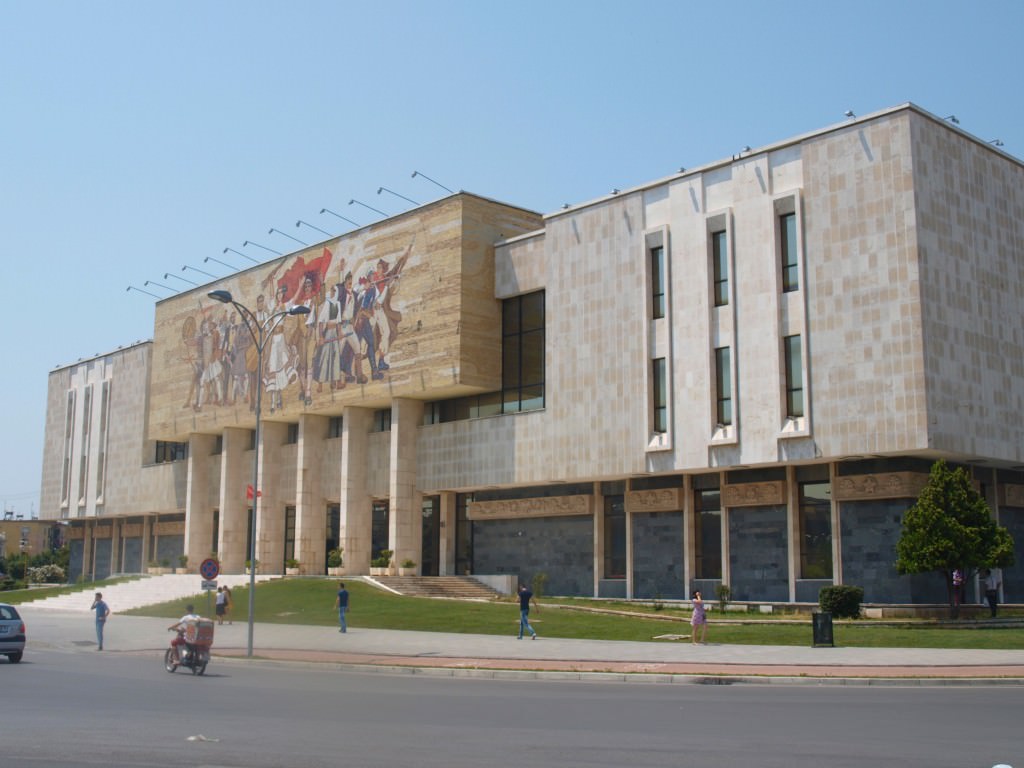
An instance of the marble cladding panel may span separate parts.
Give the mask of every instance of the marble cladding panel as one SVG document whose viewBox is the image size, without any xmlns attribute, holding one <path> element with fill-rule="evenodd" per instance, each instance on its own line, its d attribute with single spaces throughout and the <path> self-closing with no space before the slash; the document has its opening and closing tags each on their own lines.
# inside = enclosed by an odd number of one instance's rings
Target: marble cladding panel
<svg viewBox="0 0 1024 768">
<path fill-rule="evenodd" d="M 933 448 L 1021 462 L 1024 450 L 1020 437 L 1024 424 L 1024 267 L 1019 246 L 1024 239 L 1024 169 L 988 144 L 967 139 L 918 115 L 911 120 L 914 143 L 914 186 L 919 208 L 918 223 L 923 330 L 927 345 L 924 374 Z"/>
<path fill-rule="evenodd" d="M 916 449 L 927 445 L 926 410 L 921 315 L 911 136 L 908 113 L 901 113 L 806 141 L 803 146 L 804 194 L 804 234 L 810 351 L 810 399 L 813 409 L 815 439 L 821 454 L 835 456 Z"/>
</svg>

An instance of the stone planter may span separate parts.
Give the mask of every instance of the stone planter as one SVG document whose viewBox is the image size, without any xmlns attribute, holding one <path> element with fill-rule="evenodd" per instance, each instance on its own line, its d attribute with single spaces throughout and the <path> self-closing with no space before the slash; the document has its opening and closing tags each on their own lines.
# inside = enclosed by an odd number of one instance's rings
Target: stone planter
<svg viewBox="0 0 1024 768">
<path fill-rule="evenodd" d="M 296 576 L 300 575 L 300 568 L 296 567 L 294 568 L 286 568 L 284 573 L 288 576 Z"/>
<path fill-rule="evenodd" d="M 155 566 L 147 567 L 147 573 L 151 575 L 164 575 L 173 573 L 173 569 L 169 567 Z"/>
<path fill-rule="evenodd" d="M 384 576 L 388 575 L 389 569 L 388 567 L 382 567 L 370 566 L 370 576 Z"/>
<path fill-rule="evenodd" d="M 345 575 L 345 570 L 344 566 L 329 566 L 327 569 L 328 575 L 335 576 L 341 576 Z"/>
<path fill-rule="evenodd" d="M 188 571 L 189 572 L 187 567 L 179 567 L 174 570 L 175 574 L 181 575 L 188 574 Z"/>
<path fill-rule="evenodd" d="M 417 566 L 407 567 L 403 567 L 399 566 L 398 572 L 400 576 L 417 576 Z"/>
</svg>

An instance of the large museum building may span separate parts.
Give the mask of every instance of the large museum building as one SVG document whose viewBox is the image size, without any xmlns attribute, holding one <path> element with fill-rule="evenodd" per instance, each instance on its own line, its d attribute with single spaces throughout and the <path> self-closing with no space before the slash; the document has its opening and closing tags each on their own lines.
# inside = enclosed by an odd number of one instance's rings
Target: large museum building
<svg viewBox="0 0 1024 768">
<path fill-rule="evenodd" d="M 1017 158 L 912 104 L 900 105 L 542 215 L 463 191 L 156 302 L 153 337 L 50 372 L 40 517 L 66 521 L 74 575 L 99 578 L 187 558 L 189 571 L 214 553 L 227 573 L 243 572 L 253 545 L 260 573 L 325 574 L 329 551 L 341 548 L 347 574 L 366 574 L 381 551 L 392 551 L 391 566 L 413 561 L 419 574 L 547 575 L 548 594 L 671 599 L 726 583 L 736 601 L 815 602 L 822 585 L 858 584 L 871 604 L 944 603 L 946 586 L 938 575 L 900 576 L 894 567 L 902 520 L 937 458 L 968 469 L 999 521 L 1024 548 L 1024 167 Z M 1004 600 L 1015 603 L 1024 592 L 1024 565 L 1003 571 Z"/>
</svg>

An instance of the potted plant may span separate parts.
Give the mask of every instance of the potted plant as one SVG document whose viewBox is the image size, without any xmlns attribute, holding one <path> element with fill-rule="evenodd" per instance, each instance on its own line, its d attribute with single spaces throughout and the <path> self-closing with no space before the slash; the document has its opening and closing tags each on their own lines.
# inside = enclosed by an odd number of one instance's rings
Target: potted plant
<svg viewBox="0 0 1024 768">
<path fill-rule="evenodd" d="M 175 569 L 177 574 L 188 574 L 187 564 L 188 566 L 189 557 L 186 553 L 178 556 L 179 567 Z"/>
<path fill-rule="evenodd" d="M 300 569 L 300 561 L 294 557 L 292 558 L 288 558 L 285 563 L 285 569 L 286 575 L 299 575 Z"/>
<path fill-rule="evenodd" d="M 343 575 L 343 558 L 342 556 L 343 548 L 339 547 L 329 551 L 327 555 L 327 563 L 329 575 L 338 576 Z"/>
<path fill-rule="evenodd" d="M 413 576 L 417 575 L 417 564 L 414 560 L 407 558 L 401 562 L 399 569 L 399 576 Z"/>
<path fill-rule="evenodd" d="M 147 573 L 151 575 L 159 575 L 161 571 L 159 561 L 155 560 L 150 560 L 147 564 Z"/>
<path fill-rule="evenodd" d="M 259 559 L 255 560 L 255 569 L 253 566 L 253 561 L 247 559 L 245 562 L 245 566 L 246 574 L 248 574 L 252 571 L 258 572 L 259 566 Z"/>
<path fill-rule="evenodd" d="M 381 550 L 378 557 L 371 560 L 370 565 L 370 570 L 371 576 L 377 576 L 388 575 L 391 562 L 391 558 L 393 554 L 393 550 Z"/>
</svg>

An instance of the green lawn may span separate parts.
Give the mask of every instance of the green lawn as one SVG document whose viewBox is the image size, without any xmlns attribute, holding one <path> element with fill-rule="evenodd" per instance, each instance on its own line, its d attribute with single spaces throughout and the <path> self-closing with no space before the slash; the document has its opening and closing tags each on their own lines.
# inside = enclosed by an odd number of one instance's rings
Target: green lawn
<svg viewBox="0 0 1024 768">
<path fill-rule="evenodd" d="M 351 595 L 349 624 L 356 627 L 514 635 L 518 628 L 518 602 L 510 598 L 490 603 L 482 603 L 397 596 L 352 580 L 347 584 Z M 665 604 L 657 611 L 650 604 L 586 600 L 581 598 L 544 598 L 539 612 L 531 612 L 531 622 L 541 634 L 553 637 L 651 641 L 659 635 L 689 635 L 689 611 L 674 604 Z M 966 625 L 962 627 L 940 626 L 928 621 L 909 621 L 899 626 L 870 620 L 834 622 L 834 639 L 837 646 L 991 649 L 1024 649 L 1024 633 L 1019 628 Z M 257 586 L 256 621 L 332 626 L 338 621 L 334 607 L 336 579 L 299 578 L 274 580 Z M 778 613 L 766 616 L 718 612 L 710 603 L 708 641 L 717 643 L 757 645 L 811 645 L 812 633 L 809 617 Z M 20 603 L 41 597 L 76 592 L 90 593 L 137 576 L 84 584 L 0 593 L 0 602 Z M 192 598 L 133 610 L 127 614 L 178 618 L 185 612 L 185 606 L 191 599 L 200 613 L 213 615 L 212 596 L 198 594 Z M 248 588 L 234 589 L 234 621 L 247 621 Z M 593 613 L 579 608 L 595 608 L 625 613 Z M 1013 608 L 1000 615 L 1020 614 Z"/>
<path fill-rule="evenodd" d="M 348 623 L 354 627 L 512 635 L 518 630 L 518 603 L 510 598 L 492 603 L 482 603 L 397 596 L 356 581 L 346 583 L 351 595 Z M 643 609 L 660 619 L 560 609 L 557 604 L 639 609 L 636 604 L 614 604 L 576 599 L 542 599 L 540 612 L 531 611 L 531 622 L 540 634 L 552 637 L 652 641 L 657 635 L 689 634 L 689 612 L 672 606 L 656 612 L 649 607 Z M 1024 649 L 1024 633 L 1015 628 L 940 627 L 931 622 L 917 621 L 898 626 L 865 620 L 834 623 L 834 639 L 837 646 L 864 647 L 919 647 L 981 649 Z M 258 585 L 256 599 L 256 621 L 332 626 L 338 621 L 334 607 L 336 580 L 299 578 L 277 580 Z M 709 613 L 708 640 L 713 643 L 810 646 L 812 639 L 810 618 L 790 616 L 740 623 L 744 615 Z M 129 614 L 178 618 L 184 613 L 187 599 L 130 611 Z M 248 589 L 234 589 L 234 621 L 247 621 Z M 191 599 L 200 613 L 213 614 L 212 601 L 204 593 Z M 671 616 L 675 621 L 660 620 Z"/>
</svg>

